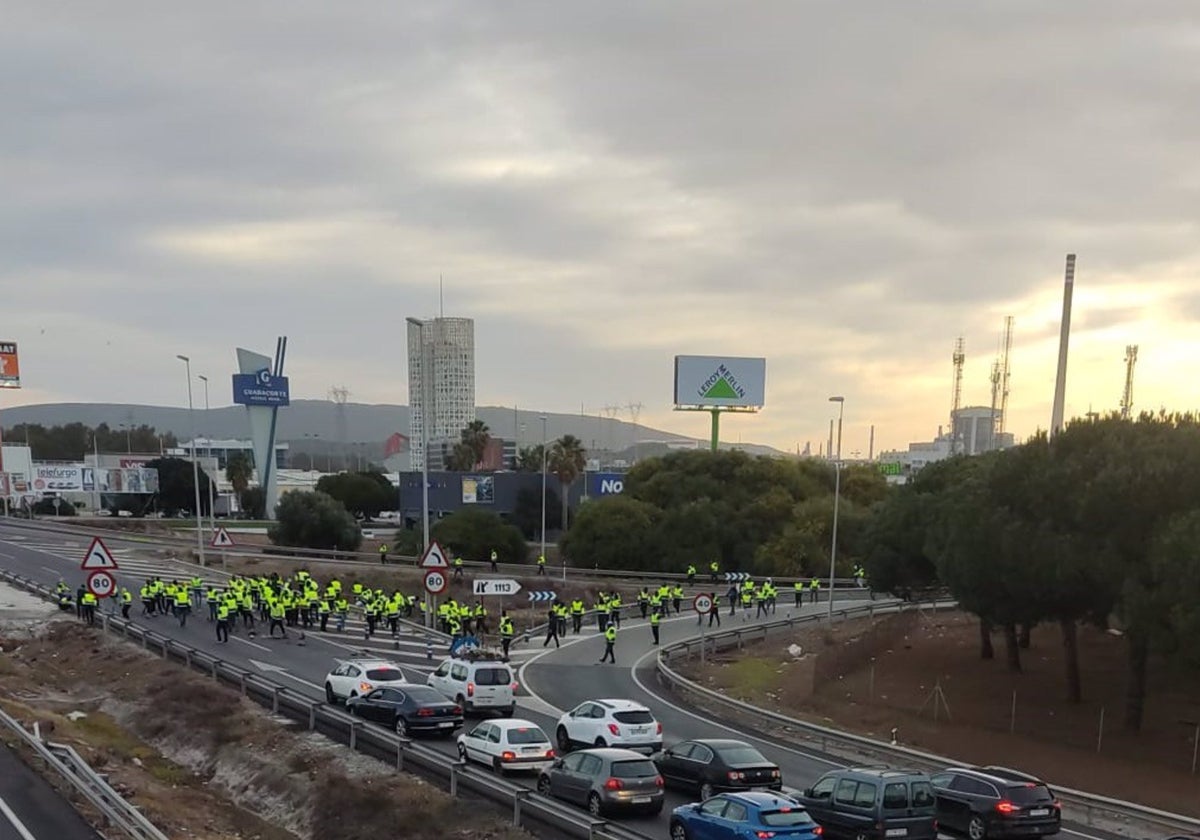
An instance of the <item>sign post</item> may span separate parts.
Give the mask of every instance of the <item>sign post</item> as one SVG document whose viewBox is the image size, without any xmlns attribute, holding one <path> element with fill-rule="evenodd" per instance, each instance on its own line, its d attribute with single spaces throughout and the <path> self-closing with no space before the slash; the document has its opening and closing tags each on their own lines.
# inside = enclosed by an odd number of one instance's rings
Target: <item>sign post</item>
<svg viewBox="0 0 1200 840">
<path fill-rule="evenodd" d="M 713 605 L 712 598 L 707 594 L 702 593 L 695 596 L 693 600 L 693 608 L 699 616 L 700 632 L 701 643 L 700 648 L 700 653 L 701 663 L 703 666 L 705 659 L 705 626 L 704 617 L 710 613 Z"/>
<path fill-rule="evenodd" d="M 433 618 L 437 603 L 436 595 L 445 590 L 447 584 L 445 572 L 449 565 L 443 550 L 437 540 L 432 540 L 429 544 L 422 558 L 420 566 L 426 570 L 425 587 L 426 591 L 425 600 L 425 623 L 427 629 L 431 629 L 435 626 Z M 430 571 L 436 571 L 441 572 L 441 587 L 436 591 L 430 590 Z"/>
</svg>

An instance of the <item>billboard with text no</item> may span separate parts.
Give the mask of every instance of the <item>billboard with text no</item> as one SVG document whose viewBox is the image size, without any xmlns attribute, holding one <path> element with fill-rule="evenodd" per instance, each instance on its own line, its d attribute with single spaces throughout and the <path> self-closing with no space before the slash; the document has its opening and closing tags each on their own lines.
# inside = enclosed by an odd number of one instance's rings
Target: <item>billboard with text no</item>
<svg viewBox="0 0 1200 840">
<path fill-rule="evenodd" d="M 765 358 L 694 356 L 675 356 L 674 400 L 675 406 L 761 408 L 765 401 Z"/>
</svg>

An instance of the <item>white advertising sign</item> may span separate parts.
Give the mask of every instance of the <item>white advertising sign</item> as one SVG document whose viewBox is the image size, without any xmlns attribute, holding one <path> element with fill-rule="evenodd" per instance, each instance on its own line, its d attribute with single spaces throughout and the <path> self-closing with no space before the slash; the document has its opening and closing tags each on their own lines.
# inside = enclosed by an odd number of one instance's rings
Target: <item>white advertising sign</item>
<svg viewBox="0 0 1200 840">
<path fill-rule="evenodd" d="M 36 492 L 80 492 L 84 491 L 83 476 L 84 468 L 82 464 L 33 464 L 32 489 Z"/>
<path fill-rule="evenodd" d="M 734 407 L 759 408 L 765 404 L 765 358 L 694 356 L 675 356 L 674 401 L 676 406 Z"/>
</svg>

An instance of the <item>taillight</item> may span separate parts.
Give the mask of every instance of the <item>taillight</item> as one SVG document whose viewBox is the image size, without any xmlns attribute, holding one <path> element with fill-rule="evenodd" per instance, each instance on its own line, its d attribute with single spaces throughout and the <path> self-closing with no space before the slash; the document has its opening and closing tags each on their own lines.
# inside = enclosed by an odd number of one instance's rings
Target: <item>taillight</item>
<svg viewBox="0 0 1200 840">
<path fill-rule="evenodd" d="M 814 833 L 817 837 L 823 835 L 823 827 L 819 825 L 814 827 Z"/>
<path fill-rule="evenodd" d="M 462 707 L 455 705 L 452 710 L 452 713 L 456 715 L 461 715 L 463 712 Z"/>
<path fill-rule="evenodd" d="M 501 755 L 501 759 L 508 761 L 515 760 L 516 756 L 515 752 L 509 751 L 503 751 Z"/>
<path fill-rule="evenodd" d="M 1061 804 L 1060 800 L 1056 799 L 1055 799 L 1053 803 L 1053 807 L 1061 810 Z"/>
<path fill-rule="evenodd" d="M 996 803 L 995 808 L 996 811 L 1003 814 L 1010 814 L 1020 809 L 1008 800 L 1002 800 Z"/>
<path fill-rule="evenodd" d="M 473 682 L 468 682 L 466 687 L 467 691 L 467 697 L 473 697 L 475 690 L 475 686 Z"/>
<path fill-rule="evenodd" d="M 554 749 L 548 749 L 545 754 L 545 758 L 555 758 L 555 753 Z"/>
<path fill-rule="evenodd" d="M 613 723 L 609 723 L 608 728 L 610 732 L 613 736 L 620 736 L 620 730 L 618 726 Z"/>
<path fill-rule="evenodd" d="M 661 722 L 657 722 L 656 725 L 656 734 L 661 735 L 663 730 Z"/>
<path fill-rule="evenodd" d="M 665 781 L 661 775 L 656 777 L 655 781 L 656 787 L 661 788 L 665 787 Z"/>
<path fill-rule="evenodd" d="M 519 689 L 519 684 L 516 681 L 512 682 L 511 687 L 512 691 L 515 692 Z"/>
<path fill-rule="evenodd" d="M 609 778 L 603 784 L 604 789 L 612 791 L 621 790 L 623 787 L 621 780 L 616 778 Z"/>
<path fill-rule="evenodd" d="M 769 840 L 769 838 L 773 838 L 775 836 L 775 832 L 769 831 L 764 831 L 760 830 L 755 832 L 755 836 L 761 840 Z"/>
<path fill-rule="evenodd" d="M 360 682 L 359 687 L 359 691 L 364 694 L 369 692 L 373 689 L 373 685 L 369 683 L 365 682 Z"/>
</svg>

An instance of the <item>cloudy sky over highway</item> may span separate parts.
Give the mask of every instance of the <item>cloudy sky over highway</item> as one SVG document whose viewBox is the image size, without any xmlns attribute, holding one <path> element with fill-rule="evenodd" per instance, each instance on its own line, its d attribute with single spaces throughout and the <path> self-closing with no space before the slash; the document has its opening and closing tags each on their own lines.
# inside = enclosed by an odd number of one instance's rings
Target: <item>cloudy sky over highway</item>
<svg viewBox="0 0 1200 840">
<path fill-rule="evenodd" d="M 1010 429 L 1022 438 L 1050 419 L 1065 253 L 1079 253 L 1067 414 L 1116 409 L 1123 388 L 1125 344 L 1140 344 L 1136 407 L 1197 408 L 1200 331 L 1200 4 L 1168 2 L 578 2 L 496 3 L 7 3 L 0 32 L 1 338 L 20 342 L 24 390 L 0 394 L 0 406 L 53 400 L 187 404 L 178 352 L 216 381 L 231 373 L 238 343 L 272 353 L 275 335 L 288 334 L 293 397 L 323 398 L 331 385 L 346 384 L 356 402 L 406 402 L 404 317 L 437 314 L 439 274 L 445 278 L 445 313 L 476 318 L 478 403 L 568 412 L 640 401 L 642 422 L 704 437 L 706 418 L 670 412 L 672 357 L 679 353 L 768 357 L 765 412 L 725 423 L 726 436 L 791 448 L 826 437 L 833 393 L 846 395 L 846 450 L 865 449 L 869 423 L 884 447 L 929 438 L 949 415 L 953 340 L 966 337 L 964 404 L 990 403 L 989 373 L 1006 315 L 1015 316 Z"/>
</svg>

